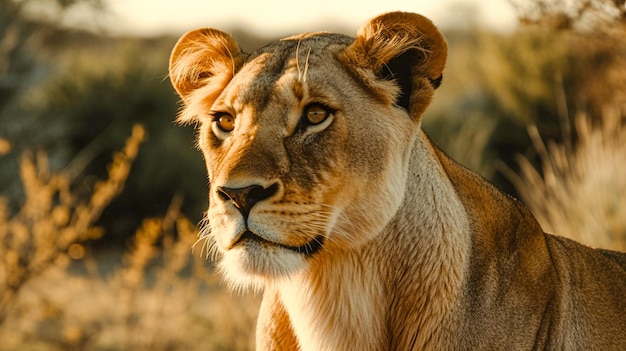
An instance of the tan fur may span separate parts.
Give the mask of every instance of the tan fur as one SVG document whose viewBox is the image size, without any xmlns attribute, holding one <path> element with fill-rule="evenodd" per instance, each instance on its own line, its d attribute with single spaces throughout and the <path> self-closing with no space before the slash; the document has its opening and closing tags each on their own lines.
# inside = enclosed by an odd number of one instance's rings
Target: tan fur
<svg viewBox="0 0 626 351">
<path fill-rule="evenodd" d="M 626 254 L 594 250 L 562 238 L 545 234 L 525 207 L 445 156 L 420 129 L 421 117 L 441 79 L 447 53 L 445 40 L 429 19 L 410 13 L 389 13 L 373 19 L 360 30 L 355 39 L 336 34 L 314 33 L 282 39 L 251 54 L 242 53 L 232 36 L 210 28 L 187 33 L 176 45 L 170 63 L 170 77 L 184 104 L 179 120 L 200 124 L 199 145 L 205 157 L 210 181 L 208 223 L 201 232 L 219 258 L 219 266 L 227 282 L 235 289 L 263 289 L 264 295 L 257 327 L 257 350 L 626 350 Z M 307 124 L 307 112 L 312 106 L 319 117 L 319 105 L 328 111 L 327 118 L 316 124 Z M 220 117 L 234 118 L 234 130 L 224 130 Z M 256 189 L 242 201 L 241 189 Z"/>
</svg>

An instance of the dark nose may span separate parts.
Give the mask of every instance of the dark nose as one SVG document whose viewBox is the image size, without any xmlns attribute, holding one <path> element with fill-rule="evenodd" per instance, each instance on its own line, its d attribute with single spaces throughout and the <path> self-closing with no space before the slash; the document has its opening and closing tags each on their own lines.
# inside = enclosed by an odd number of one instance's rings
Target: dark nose
<svg viewBox="0 0 626 351">
<path fill-rule="evenodd" d="M 218 187 L 217 191 L 219 195 L 223 200 L 232 202 L 246 220 L 248 218 L 250 211 L 255 204 L 270 197 L 276 193 L 278 189 L 278 184 L 275 183 L 271 186 L 266 188 L 259 185 L 253 185 L 241 188 L 236 188 Z"/>
</svg>

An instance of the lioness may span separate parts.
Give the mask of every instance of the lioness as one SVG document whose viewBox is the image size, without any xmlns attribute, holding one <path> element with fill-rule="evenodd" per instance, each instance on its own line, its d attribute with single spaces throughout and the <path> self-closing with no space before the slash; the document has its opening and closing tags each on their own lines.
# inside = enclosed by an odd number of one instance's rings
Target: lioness
<svg viewBox="0 0 626 351">
<path fill-rule="evenodd" d="M 564 238 L 545 234 L 526 207 L 447 157 L 420 129 L 421 117 L 441 81 L 447 53 L 446 42 L 434 25 L 421 15 L 397 12 L 377 16 L 359 30 L 355 38 L 331 33 L 308 33 L 273 42 L 251 54 L 242 52 L 234 38 L 216 29 L 199 29 L 185 34 L 177 43 L 170 58 L 170 78 L 184 105 L 178 121 L 199 124 L 199 146 L 205 157 L 210 181 L 208 219 L 204 234 L 220 257 L 219 269 L 234 289 L 264 289 L 257 329 L 257 350 L 626 350 L 626 254 L 591 249 Z"/>
</svg>

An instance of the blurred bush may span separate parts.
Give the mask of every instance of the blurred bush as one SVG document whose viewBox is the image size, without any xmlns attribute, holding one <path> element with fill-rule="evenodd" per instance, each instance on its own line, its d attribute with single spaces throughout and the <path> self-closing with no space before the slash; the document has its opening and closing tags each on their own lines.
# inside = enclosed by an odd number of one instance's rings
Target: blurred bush
<svg viewBox="0 0 626 351">
<path fill-rule="evenodd" d="M 577 140 L 576 130 L 572 128 L 576 114 L 584 113 L 593 121 L 600 121 L 606 105 L 623 106 L 626 102 L 626 47 L 623 34 L 609 35 L 597 32 L 557 31 L 541 26 L 525 26 L 512 33 L 490 33 L 477 29 L 470 32 L 452 32 L 447 35 L 450 45 L 450 59 L 442 87 L 425 119 L 425 127 L 451 156 L 484 176 L 509 193 L 517 195 L 517 190 L 501 171 L 503 165 L 519 172 L 516 155 L 522 154 L 537 166 L 542 163 L 527 134 L 527 125 L 534 125 L 545 139 L 570 145 Z"/>
<path fill-rule="evenodd" d="M 98 175 L 98 166 L 102 164 L 108 154 L 123 142 L 123 131 L 128 129 L 133 123 L 140 123 L 145 126 L 148 135 L 144 151 L 137 159 L 135 172 L 128 178 L 128 189 L 103 215 L 102 220 L 112 233 L 130 233 L 140 222 L 142 218 L 162 213 L 166 209 L 169 200 L 177 193 L 185 198 L 184 210 L 193 220 L 198 220 L 206 205 L 206 179 L 201 155 L 194 149 L 192 128 L 179 128 L 172 123 L 176 112 L 177 99 L 165 77 L 167 59 L 170 45 L 152 45 L 157 42 L 148 41 L 141 43 L 131 41 L 119 43 L 106 52 L 87 53 L 73 58 L 72 68 L 44 84 L 41 105 L 34 114 L 34 126 L 49 125 L 63 126 L 57 129 L 36 127 L 28 133 L 45 149 L 56 156 L 59 165 L 63 164 L 63 171 L 70 177 L 79 179 L 78 183 L 89 185 L 90 180 L 86 175 Z M 171 40 L 164 40 L 168 44 L 172 44 Z"/>
<path fill-rule="evenodd" d="M 84 250 L 83 244 L 89 240 L 101 238 L 103 230 L 94 224 L 114 197 L 120 194 L 130 171 L 130 167 L 146 134 L 142 126 L 134 126 L 132 135 L 123 150 L 117 154 L 109 168 L 107 180 L 96 182 L 91 193 L 86 197 L 76 196 L 71 190 L 71 182 L 64 176 L 50 172 L 46 155 L 40 152 L 36 157 L 24 156 L 20 163 L 21 179 L 26 198 L 18 213 L 14 213 L 8 208 L 6 198 L 0 196 L 0 327 L 15 306 L 21 292 L 30 281 L 37 278 L 56 265 L 74 250 Z"/>
<path fill-rule="evenodd" d="M 46 150 L 52 170 L 59 171 L 72 180 L 79 192 L 87 192 L 96 177 L 103 176 L 103 166 L 112 152 L 123 145 L 126 132 L 135 122 L 144 125 L 147 135 L 146 147 L 136 162 L 136 171 L 129 177 L 127 190 L 103 214 L 101 221 L 112 235 L 106 240 L 124 240 L 141 222 L 142 218 L 163 213 L 174 193 L 186 198 L 183 208 L 192 220 L 199 220 L 206 205 L 206 180 L 201 155 L 194 149 L 192 128 L 177 127 L 172 123 L 176 113 L 177 98 L 166 78 L 168 53 L 176 38 L 137 39 L 133 38 L 115 38 L 65 29 L 46 22 L 36 22 L 23 14 L 22 2 L 3 0 L 0 24 L 3 28 L 2 47 L 9 48 L 2 56 L 5 69 L 0 80 L 0 140 L 10 146 L 11 152 L 0 160 L 0 191 L 8 197 L 13 208 L 25 196 L 20 191 L 18 172 L 20 155 L 27 150 Z"/>
<path fill-rule="evenodd" d="M 512 179 L 523 200 L 530 208 L 546 231 L 566 236 L 590 246 L 626 251 L 626 204 L 623 200 L 623 196 L 626 192 L 626 115 L 626 109 L 622 110 L 607 107 L 603 113 L 601 121 L 595 123 L 585 114 L 580 114 L 576 117 L 574 129 L 578 137 L 578 141 L 574 143 L 564 143 L 544 142 L 534 126 L 529 128 L 535 148 L 541 159 L 541 167 L 534 167 L 526 157 L 518 157 L 521 173 L 510 172 L 508 176 Z M 567 146 L 574 144 L 573 149 Z"/>
</svg>

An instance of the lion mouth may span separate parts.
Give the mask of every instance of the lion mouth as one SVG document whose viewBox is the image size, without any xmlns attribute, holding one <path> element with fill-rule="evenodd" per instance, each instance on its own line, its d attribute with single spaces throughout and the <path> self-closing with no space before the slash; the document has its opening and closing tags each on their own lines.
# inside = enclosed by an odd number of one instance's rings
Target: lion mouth
<svg viewBox="0 0 626 351">
<path fill-rule="evenodd" d="M 316 237 L 307 243 L 300 246 L 292 246 L 269 241 L 261 237 L 247 229 L 237 242 L 242 243 L 246 241 L 253 241 L 265 244 L 277 246 L 310 257 L 316 253 L 321 249 L 323 245 L 324 237 L 320 235 Z"/>
</svg>

